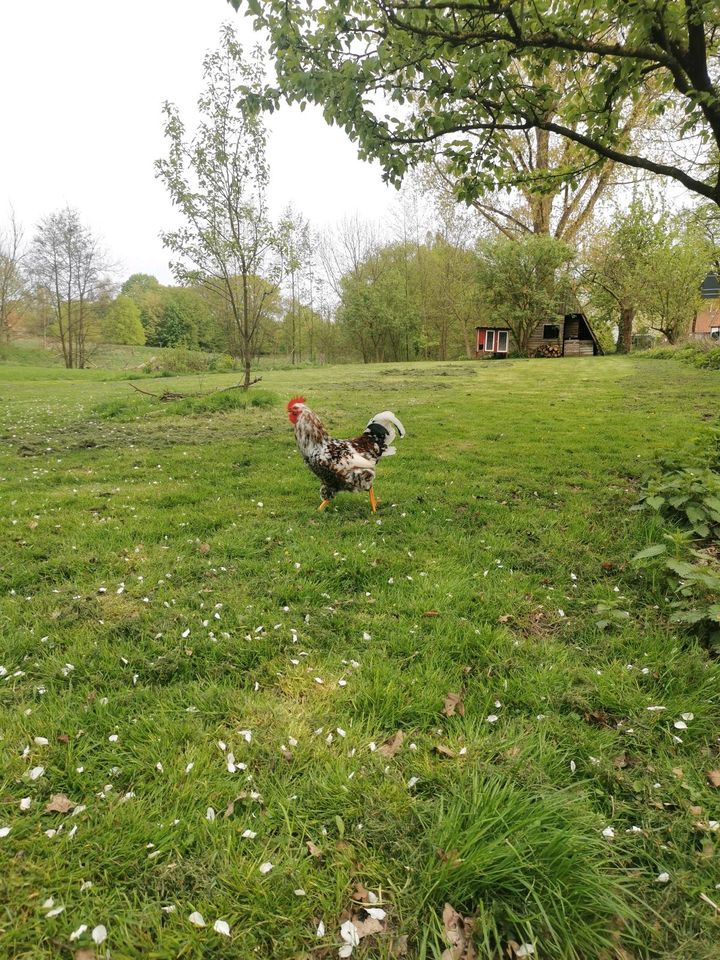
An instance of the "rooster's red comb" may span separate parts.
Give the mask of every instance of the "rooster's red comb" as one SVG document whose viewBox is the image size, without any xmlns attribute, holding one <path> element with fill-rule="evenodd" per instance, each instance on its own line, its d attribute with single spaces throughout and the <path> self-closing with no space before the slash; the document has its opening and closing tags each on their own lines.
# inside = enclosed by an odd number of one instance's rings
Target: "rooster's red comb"
<svg viewBox="0 0 720 960">
<path fill-rule="evenodd" d="M 288 413 L 292 409 L 294 405 L 299 404 L 305 404 L 305 398 L 301 396 L 298 396 L 293 398 L 288 402 L 287 407 Z"/>
</svg>

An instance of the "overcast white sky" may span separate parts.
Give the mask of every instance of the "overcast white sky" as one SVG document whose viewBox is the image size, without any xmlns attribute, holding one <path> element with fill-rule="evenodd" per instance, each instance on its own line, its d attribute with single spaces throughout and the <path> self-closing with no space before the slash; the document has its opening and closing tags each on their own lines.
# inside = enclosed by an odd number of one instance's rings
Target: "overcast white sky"
<svg viewBox="0 0 720 960">
<path fill-rule="evenodd" d="M 233 20 L 242 41 L 251 46 L 257 39 L 246 17 L 236 14 L 225 0 L 51 0 L 0 0 L 0 226 L 5 223 L 11 203 L 30 238 L 37 219 L 67 204 L 78 209 L 84 222 L 101 236 L 111 257 L 120 264 L 119 280 L 135 272 L 154 273 L 163 283 L 172 281 L 158 233 L 173 224 L 173 212 L 162 185 L 154 178 L 153 161 L 166 153 L 162 130 L 161 103 L 167 98 L 178 105 L 185 120 L 191 121 L 202 84 L 201 66 L 204 53 L 217 44 L 221 22 Z M 319 111 L 284 108 L 270 119 L 271 207 L 276 214 L 290 201 L 318 228 L 357 213 L 369 220 L 380 219 L 395 202 L 398 192 L 383 185 L 378 167 L 358 161 L 355 148 L 340 129 L 327 127 Z"/>
</svg>

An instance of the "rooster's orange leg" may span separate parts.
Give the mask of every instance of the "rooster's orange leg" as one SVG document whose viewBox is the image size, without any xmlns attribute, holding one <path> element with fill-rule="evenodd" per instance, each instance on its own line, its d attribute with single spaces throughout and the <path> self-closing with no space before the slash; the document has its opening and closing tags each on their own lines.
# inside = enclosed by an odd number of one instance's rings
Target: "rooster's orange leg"
<svg viewBox="0 0 720 960">
<path fill-rule="evenodd" d="M 323 510 L 327 507 L 330 502 L 330 500 L 324 499 L 318 508 L 318 512 Z"/>
<path fill-rule="evenodd" d="M 372 486 L 369 491 L 369 495 L 371 508 L 374 514 L 377 510 L 377 506 L 378 502 L 376 499 Z"/>
</svg>

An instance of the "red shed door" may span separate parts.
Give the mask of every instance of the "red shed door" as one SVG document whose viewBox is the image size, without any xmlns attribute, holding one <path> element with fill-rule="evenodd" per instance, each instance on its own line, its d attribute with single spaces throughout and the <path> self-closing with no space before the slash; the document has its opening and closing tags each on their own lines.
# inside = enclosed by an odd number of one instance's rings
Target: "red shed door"
<svg viewBox="0 0 720 960">
<path fill-rule="evenodd" d="M 476 346 L 477 352 L 482 352 L 484 348 L 485 338 L 485 329 L 477 329 L 477 344 Z"/>
</svg>

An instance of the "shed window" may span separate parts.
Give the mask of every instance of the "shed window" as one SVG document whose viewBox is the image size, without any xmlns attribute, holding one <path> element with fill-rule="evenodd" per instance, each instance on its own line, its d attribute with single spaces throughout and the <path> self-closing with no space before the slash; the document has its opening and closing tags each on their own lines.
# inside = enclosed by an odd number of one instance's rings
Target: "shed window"
<svg viewBox="0 0 720 960">
<path fill-rule="evenodd" d="M 487 330 L 485 338 L 485 352 L 494 352 L 495 331 L 493 330 Z"/>
<path fill-rule="evenodd" d="M 543 339 L 548 340 L 557 340 L 560 336 L 560 328 L 558 324 L 544 324 L 543 331 Z"/>
<path fill-rule="evenodd" d="M 716 340 L 720 340 L 720 326 L 711 326 L 710 331 L 710 337 Z"/>
<path fill-rule="evenodd" d="M 497 330 L 497 337 L 496 352 L 501 353 L 507 353 L 508 349 L 508 330 Z"/>
</svg>

